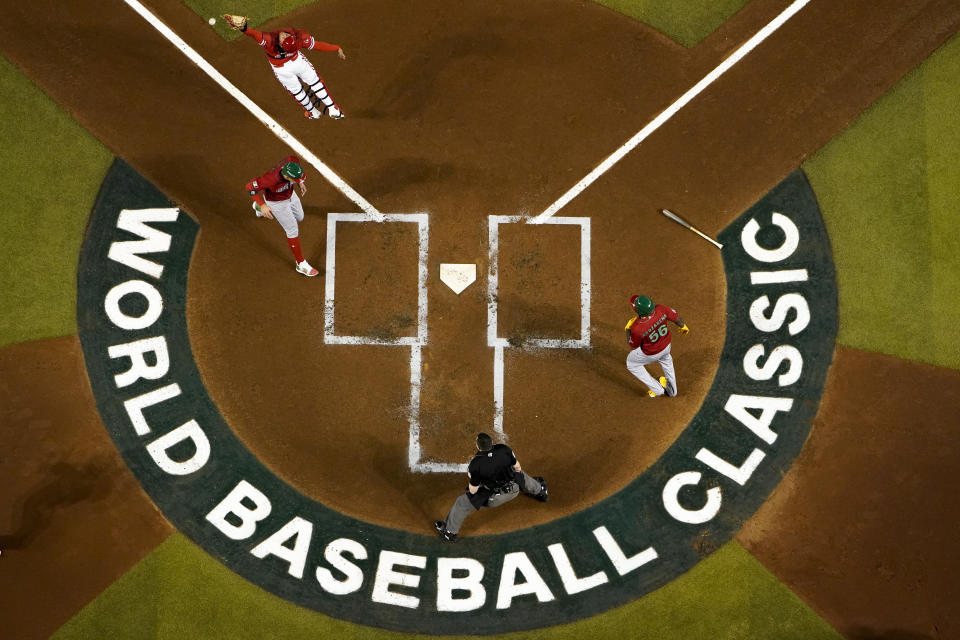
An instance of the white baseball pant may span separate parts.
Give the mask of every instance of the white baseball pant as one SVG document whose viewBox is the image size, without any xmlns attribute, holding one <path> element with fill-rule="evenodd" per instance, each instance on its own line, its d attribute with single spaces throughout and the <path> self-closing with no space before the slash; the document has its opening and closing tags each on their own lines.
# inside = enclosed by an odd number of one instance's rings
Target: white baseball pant
<svg viewBox="0 0 960 640">
<path fill-rule="evenodd" d="M 286 234 L 287 238 L 295 238 L 299 236 L 298 223 L 303 221 L 304 217 L 304 213 L 300 199 L 294 191 L 288 200 L 275 201 L 265 200 L 265 202 L 271 209 L 274 217 L 282 226 Z"/>
<path fill-rule="evenodd" d="M 665 394 L 672 397 L 677 395 L 677 382 L 672 357 L 670 353 L 672 344 L 656 354 L 650 355 L 643 353 L 641 348 L 634 349 L 628 355 L 626 361 L 627 369 L 644 384 L 658 396 Z M 646 369 L 645 365 L 658 362 L 668 383 L 665 389 Z"/>
<path fill-rule="evenodd" d="M 301 51 L 296 59 L 288 61 L 280 66 L 271 66 L 276 78 L 301 105 L 307 112 L 316 110 L 305 88 L 301 83 L 301 79 L 330 112 L 334 116 L 339 115 L 339 110 L 311 63 Z"/>
</svg>

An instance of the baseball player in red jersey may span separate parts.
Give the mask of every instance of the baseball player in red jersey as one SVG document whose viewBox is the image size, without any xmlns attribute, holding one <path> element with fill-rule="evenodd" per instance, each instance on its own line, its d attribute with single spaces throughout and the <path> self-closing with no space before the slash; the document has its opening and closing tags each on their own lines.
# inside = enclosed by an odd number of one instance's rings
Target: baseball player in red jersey
<svg viewBox="0 0 960 640">
<path fill-rule="evenodd" d="M 298 223 L 304 219 L 304 212 L 299 198 L 292 187 L 297 184 L 302 196 L 306 191 L 305 178 L 303 169 L 296 157 L 291 154 L 265 174 L 248 182 L 246 188 L 253 201 L 253 209 L 257 217 L 275 219 L 280 223 L 286 233 L 288 245 L 296 261 L 296 271 L 310 277 L 316 276 L 319 272 L 304 259 L 300 245 Z"/>
<path fill-rule="evenodd" d="M 626 360 L 627 369 L 648 387 L 647 393 L 651 398 L 665 395 L 672 397 L 677 395 L 676 375 L 671 354 L 671 334 L 666 323 L 669 320 L 678 326 L 681 335 L 689 334 L 689 329 L 679 316 L 675 309 L 659 304 L 655 305 L 649 297 L 642 295 L 635 295 L 630 299 L 631 305 L 637 315 L 628 322 L 625 328 L 627 341 L 632 349 Z M 659 361 L 664 375 L 657 380 L 648 373 L 644 366 Z"/>
<path fill-rule="evenodd" d="M 278 80 L 304 109 L 306 118 L 317 119 L 322 117 L 322 112 L 312 98 L 318 100 L 331 118 L 340 119 L 346 116 L 330 96 L 324 83 L 301 50 L 317 50 L 336 53 L 340 59 L 346 59 L 345 54 L 340 46 L 316 40 L 308 32 L 297 29 L 284 29 L 267 32 L 263 32 L 247 27 L 245 18 L 240 25 L 235 27 L 263 47 L 273 72 Z M 233 22 L 225 15 L 229 24 L 233 27 Z"/>
</svg>

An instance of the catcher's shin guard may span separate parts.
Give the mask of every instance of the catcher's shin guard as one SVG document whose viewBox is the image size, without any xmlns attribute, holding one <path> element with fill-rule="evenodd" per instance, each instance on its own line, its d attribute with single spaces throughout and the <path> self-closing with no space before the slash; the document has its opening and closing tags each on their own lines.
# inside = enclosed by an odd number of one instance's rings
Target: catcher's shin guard
<svg viewBox="0 0 960 640">
<path fill-rule="evenodd" d="M 315 100 L 319 101 L 323 106 L 324 111 L 331 110 L 339 111 L 334 101 L 327 90 L 322 79 L 318 75 L 318 79 L 316 82 L 309 86 L 310 92 Z"/>
<path fill-rule="evenodd" d="M 307 111 L 310 111 L 314 109 L 313 103 L 305 89 L 302 86 L 297 93 L 289 92 L 294 99 Z"/>
</svg>

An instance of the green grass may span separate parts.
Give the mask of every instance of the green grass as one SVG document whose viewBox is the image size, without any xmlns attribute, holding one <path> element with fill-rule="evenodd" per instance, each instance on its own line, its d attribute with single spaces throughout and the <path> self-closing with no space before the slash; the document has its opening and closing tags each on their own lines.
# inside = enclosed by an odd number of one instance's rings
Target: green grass
<svg viewBox="0 0 960 640">
<path fill-rule="evenodd" d="M 0 346 L 20 342 L 76 333 L 76 283 L 78 256 L 86 223 L 101 182 L 112 160 L 112 154 L 78 124 L 5 58 L 0 55 L 0 83 L 7 97 L 0 102 L 0 117 L 4 143 L 0 149 L 0 164 L 7 169 L 0 173 L 0 191 L 4 194 L 3 229 L 0 240 Z"/>
<path fill-rule="evenodd" d="M 693 47 L 748 3 L 749 0 L 593 0 L 597 3 L 624 14 L 655 28 L 677 42 L 687 47 Z M 228 28 L 220 16 L 225 13 L 248 15 L 252 26 L 257 26 L 300 7 L 311 4 L 313 0 L 252 0 L 241 3 L 224 0 L 183 0 L 184 4 L 205 21 L 214 16 L 217 21 L 213 28 L 224 39 L 233 40 L 239 37 L 238 33 Z"/>
<path fill-rule="evenodd" d="M 749 0 L 593 0 L 597 3 L 629 16 L 660 31 L 675 41 L 689 48 L 696 45 L 747 4 Z"/>
<path fill-rule="evenodd" d="M 820 204 L 830 236 L 837 270 L 840 310 L 839 344 L 960 369 L 960 342 L 956 339 L 960 320 L 960 239 L 957 234 L 958 208 L 960 201 L 960 105 L 960 38 L 956 36 L 859 117 L 804 165 Z"/>
<path fill-rule="evenodd" d="M 213 28 L 220 36 L 229 41 L 239 38 L 241 34 L 228 28 L 221 16 L 226 13 L 241 15 L 246 15 L 249 19 L 249 24 L 255 28 L 273 18 L 286 14 L 293 10 L 313 3 L 313 0 L 246 0 L 240 3 L 229 0 L 184 0 L 184 4 L 192 10 L 205 21 L 212 17 L 217 19 Z"/>
<path fill-rule="evenodd" d="M 181 535 L 176 533 L 53 635 L 56 640 L 88 639 L 92 638 L 178 640 L 206 638 L 313 640 L 320 638 L 386 639 L 412 639 L 426 636 L 390 632 L 339 621 L 292 604 L 269 594 L 234 574 Z M 578 640 L 583 637 L 598 640 L 629 638 L 639 640 L 732 640 L 746 638 L 768 638 L 805 640 L 838 639 L 838 635 L 737 543 L 728 544 L 683 576 L 642 599 L 596 617 L 560 627 L 496 636 L 513 640 Z"/>
</svg>

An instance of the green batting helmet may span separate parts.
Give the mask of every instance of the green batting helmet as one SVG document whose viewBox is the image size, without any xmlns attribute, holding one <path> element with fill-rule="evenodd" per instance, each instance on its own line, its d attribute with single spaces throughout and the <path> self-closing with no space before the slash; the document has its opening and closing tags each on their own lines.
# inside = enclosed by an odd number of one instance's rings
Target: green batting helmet
<svg viewBox="0 0 960 640">
<path fill-rule="evenodd" d="M 292 180 L 299 180 L 303 175 L 303 170 L 300 164 L 293 162 L 288 162 L 281 168 L 281 173 L 283 176 Z"/>
<path fill-rule="evenodd" d="M 635 311 L 640 316 L 646 316 L 653 312 L 655 304 L 649 297 L 642 295 L 636 295 L 631 298 L 631 305 Z"/>
</svg>

